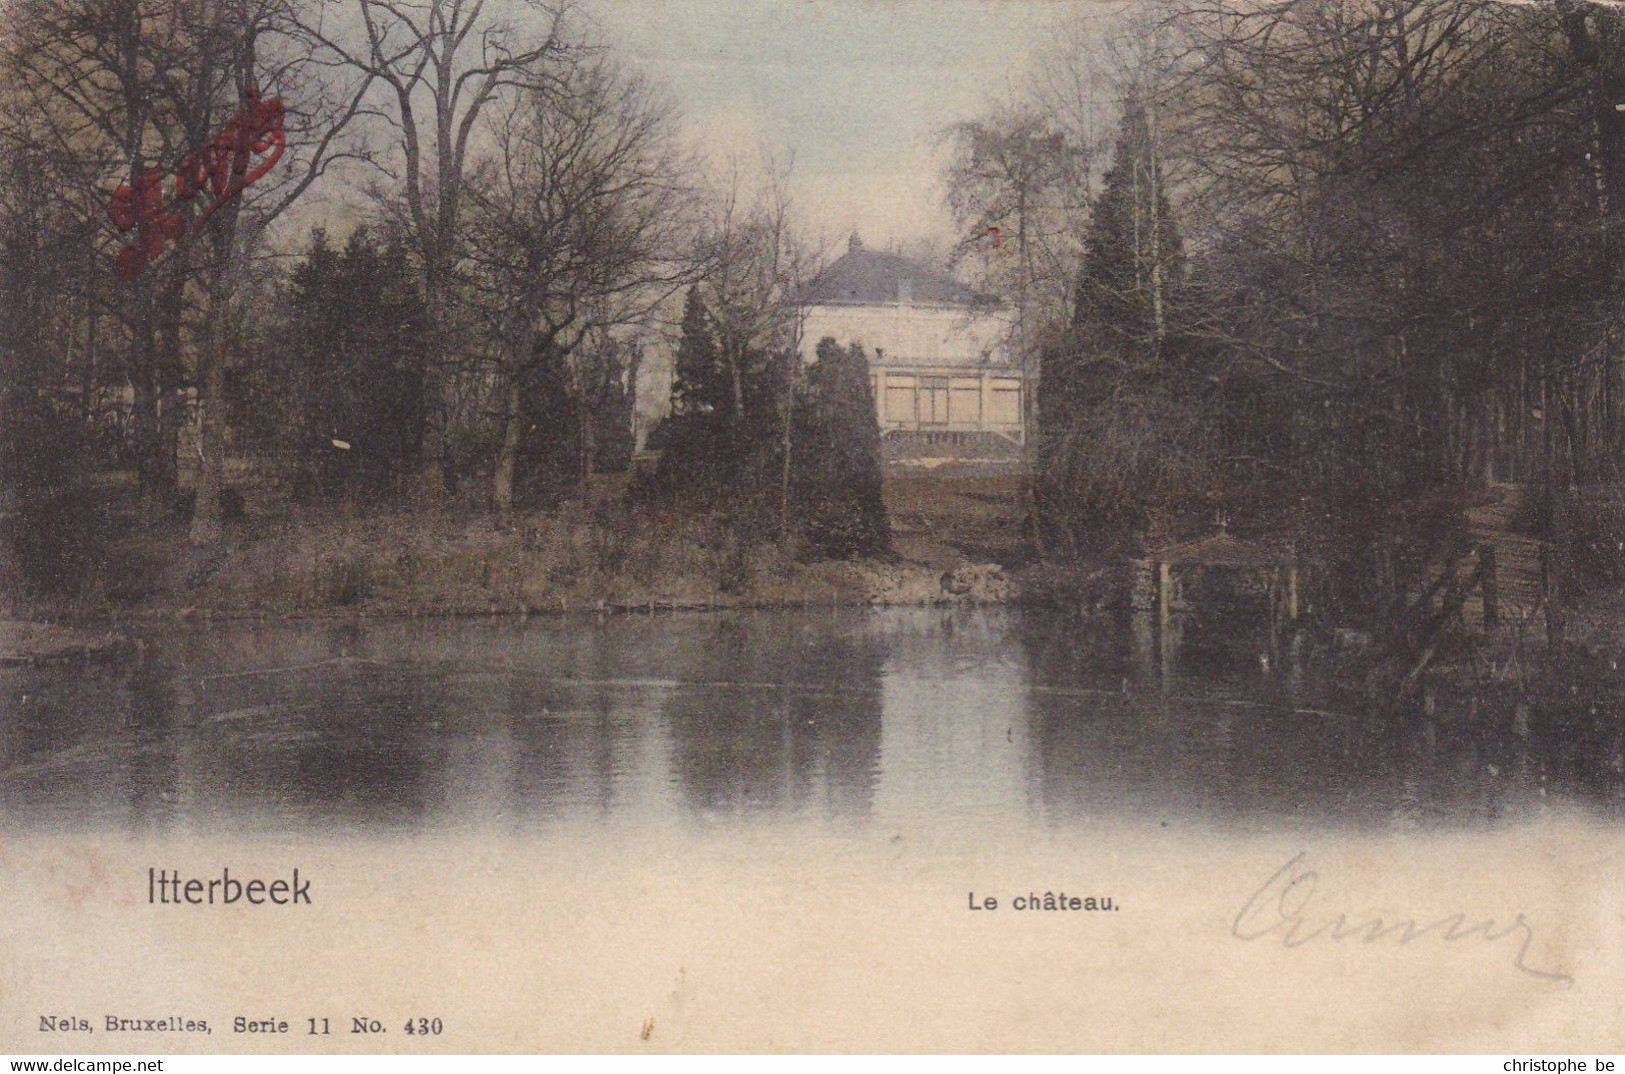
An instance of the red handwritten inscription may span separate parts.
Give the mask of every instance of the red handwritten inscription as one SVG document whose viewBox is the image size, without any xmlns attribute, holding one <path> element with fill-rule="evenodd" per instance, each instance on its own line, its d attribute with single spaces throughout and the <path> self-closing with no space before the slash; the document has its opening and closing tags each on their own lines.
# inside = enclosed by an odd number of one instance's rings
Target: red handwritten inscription
<svg viewBox="0 0 1625 1074">
<path fill-rule="evenodd" d="M 108 209 L 109 218 L 121 232 L 137 229 L 136 242 L 122 248 L 115 261 L 115 273 L 121 279 L 134 280 L 148 264 L 160 256 L 169 242 L 179 239 L 187 228 L 180 213 L 164 212 L 162 193 L 163 174 L 154 170 L 141 175 L 135 187 L 123 183 L 115 192 Z"/>
<path fill-rule="evenodd" d="M 213 199 L 191 225 L 194 234 L 203 227 L 216 210 L 268 173 L 285 151 L 284 104 L 278 97 L 262 98 L 256 87 L 247 89 L 245 107 L 231 117 L 221 132 L 180 164 L 174 178 L 174 206 L 204 191 Z M 163 173 L 152 171 L 142 174 L 133 190 L 130 184 L 120 185 L 108 207 L 109 218 L 121 233 L 136 228 L 136 241 L 122 249 L 115 261 L 115 275 L 132 281 L 188 230 L 181 213 L 164 209 L 162 193 Z M 264 157 L 250 170 L 250 158 L 257 155 Z"/>
<path fill-rule="evenodd" d="M 230 119 L 225 128 L 200 151 L 187 158 L 176 172 L 175 195 L 178 200 L 188 200 L 195 194 L 206 189 L 215 198 L 194 224 L 194 228 L 201 228 L 215 210 L 262 177 L 276 164 L 285 150 L 284 105 L 279 98 L 261 98 L 257 89 L 249 88 L 245 108 Z M 268 154 L 252 171 L 248 167 L 251 154 Z"/>
</svg>

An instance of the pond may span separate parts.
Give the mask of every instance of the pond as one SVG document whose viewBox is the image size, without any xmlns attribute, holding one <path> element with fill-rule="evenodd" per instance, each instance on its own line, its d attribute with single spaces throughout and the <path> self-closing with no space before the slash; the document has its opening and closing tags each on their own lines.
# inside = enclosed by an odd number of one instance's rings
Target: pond
<svg viewBox="0 0 1625 1074">
<path fill-rule="evenodd" d="M 145 633 L 146 656 L 122 667 L 9 669 L 0 674 L 0 799 L 10 831 L 108 831 L 135 835 L 420 832 L 636 831 L 789 823 L 840 835 L 932 830 L 973 835 L 1142 826 L 1274 831 L 1485 827 L 1523 820 L 1557 808 L 1617 816 L 1617 794 L 1553 775 L 1538 735 L 1512 736 L 1446 712 L 1398 732 L 1357 694 L 1238 643 L 1159 660 L 1146 624 L 1010 608 L 846 609 L 499 620 L 166 624 Z"/>
</svg>

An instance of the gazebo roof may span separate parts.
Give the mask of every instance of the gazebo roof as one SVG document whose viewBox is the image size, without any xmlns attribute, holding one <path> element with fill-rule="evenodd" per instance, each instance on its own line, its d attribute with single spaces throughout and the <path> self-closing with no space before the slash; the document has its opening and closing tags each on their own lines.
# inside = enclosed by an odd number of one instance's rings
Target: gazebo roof
<svg viewBox="0 0 1625 1074">
<path fill-rule="evenodd" d="M 1147 558 L 1153 562 L 1179 566 L 1202 566 L 1237 569 L 1268 568 L 1291 565 L 1294 559 L 1288 554 L 1280 553 L 1237 539 L 1222 530 L 1217 534 L 1194 541 L 1173 545 L 1151 553 Z"/>
</svg>

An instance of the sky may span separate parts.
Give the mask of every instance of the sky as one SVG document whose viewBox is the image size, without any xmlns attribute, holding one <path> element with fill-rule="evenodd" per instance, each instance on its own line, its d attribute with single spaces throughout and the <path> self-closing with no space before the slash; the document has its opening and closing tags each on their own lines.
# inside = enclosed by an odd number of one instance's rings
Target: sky
<svg viewBox="0 0 1625 1074">
<path fill-rule="evenodd" d="M 733 154 L 755 162 L 765 153 L 791 164 L 791 188 L 800 216 L 812 234 L 832 244 L 856 230 L 870 246 L 907 246 L 950 238 L 952 224 L 942 204 L 943 127 L 976 116 L 1022 78 L 1031 52 L 1056 20 L 1101 6 L 1081 0 L 587 0 L 586 12 L 618 51 L 673 95 L 690 131 L 718 164 Z"/>
</svg>

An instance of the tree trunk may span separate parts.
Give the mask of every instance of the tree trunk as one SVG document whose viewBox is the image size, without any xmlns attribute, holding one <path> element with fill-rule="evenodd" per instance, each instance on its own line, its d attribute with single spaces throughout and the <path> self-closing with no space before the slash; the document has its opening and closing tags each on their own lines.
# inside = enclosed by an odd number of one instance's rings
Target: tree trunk
<svg viewBox="0 0 1625 1074">
<path fill-rule="evenodd" d="M 209 243 L 210 269 L 204 320 L 203 344 L 199 351 L 196 375 L 197 401 L 201 416 L 199 439 L 199 470 L 189 538 L 192 545 L 208 549 L 219 543 L 222 533 L 221 496 L 224 490 L 226 424 L 224 412 L 224 371 L 229 341 L 229 314 L 235 280 L 236 234 L 241 208 L 241 195 L 232 197 L 210 219 L 215 232 Z M 254 52 L 251 41 L 245 50 L 239 82 L 239 111 L 246 105 L 246 88 L 252 76 Z M 233 158 L 233 181 L 239 183 L 246 169 L 248 153 L 246 144 L 240 143 Z"/>
<path fill-rule="evenodd" d="M 427 360 L 424 367 L 422 456 L 417 497 L 419 508 L 443 507 L 448 494 L 446 463 L 449 440 L 449 389 L 447 371 L 450 364 L 444 351 L 451 334 L 444 327 L 448 304 L 445 299 L 443 266 L 438 255 L 425 260 L 425 313 L 430 337 Z"/>
<path fill-rule="evenodd" d="M 1625 14 L 1607 4 L 1565 1 L 1557 5 L 1572 59 L 1591 74 L 1590 86 L 1593 150 L 1588 156 L 1598 196 L 1598 205 L 1605 231 L 1606 288 L 1615 295 L 1622 285 L 1621 270 L 1625 257 L 1625 113 L 1619 106 L 1625 99 L 1625 53 L 1621 53 L 1625 32 Z M 1625 383 L 1625 352 L 1611 345 L 1606 353 L 1600 377 L 1609 393 L 1614 382 Z M 1619 443 L 1611 432 L 1615 413 L 1605 397 L 1602 447 L 1605 452 Z"/>
<path fill-rule="evenodd" d="M 235 212 L 229 205 L 220 215 L 228 215 L 219 225 L 223 233 L 216 246 L 205 316 L 204 346 L 199 351 L 196 383 L 201 420 L 199 446 L 199 470 L 189 540 L 194 546 L 211 547 L 218 543 L 222 534 L 221 497 L 224 487 L 225 424 L 223 410 L 223 385 L 227 343 L 231 252 L 234 245 Z"/>
<path fill-rule="evenodd" d="M 513 487 L 520 436 L 520 377 L 510 372 L 505 393 L 503 420 L 503 434 L 500 442 L 494 471 L 493 494 L 493 507 L 498 528 L 505 529 L 511 527 L 513 516 Z"/>
<path fill-rule="evenodd" d="M 149 287 L 138 281 L 131 335 L 127 375 L 133 391 L 130 430 L 141 497 L 150 516 L 161 515 L 167 506 L 162 495 L 158 476 L 160 451 L 159 406 L 152 304 Z"/>
<path fill-rule="evenodd" d="M 150 510 L 162 511 L 162 498 L 157 477 L 158 435 L 158 402 L 156 385 L 150 371 L 137 362 L 132 362 L 130 374 L 133 390 L 131 417 L 131 438 L 136 460 L 138 484 L 142 499 Z M 134 349 L 139 352 L 146 349 L 138 337 L 134 342 Z"/>
<path fill-rule="evenodd" d="M 181 430 L 185 423 L 187 406 L 184 394 L 181 354 L 181 324 L 183 313 L 185 276 L 179 270 L 170 272 L 158 301 L 158 345 L 155 357 L 158 398 L 158 426 L 154 476 L 156 490 L 167 500 L 172 498 L 178 483 L 178 456 Z"/>
<path fill-rule="evenodd" d="M 786 384 L 782 425 L 782 459 L 779 522 L 780 538 L 790 534 L 790 504 L 793 469 L 792 465 L 793 443 L 793 420 L 795 387 L 801 359 L 793 352 L 788 360 L 789 365 L 785 379 Z"/>
<path fill-rule="evenodd" d="M 1147 95 L 1147 147 L 1149 178 L 1148 200 L 1150 256 L 1150 280 L 1153 326 L 1153 353 L 1157 360 L 1161 360 L 1166 337 L 1166 317 L 1164 303 L 1165 282 L 1163 269 L 1162 232 L 1164 225 L 1160 215 L 1161 184 L 1162 180 L 1157 109 L 1154 92 Z"/>
<path fill-rule="evenodd" d="M 579 401 L 579 431 L 578 448 L 579 454 L 578 477 L 581 501 L 585 507 L 591 507 L 591 479 L 593 472 L 593 456 L 595 444 L 594 431 L 594 410 L 584 392 Z"/>
</svg>

